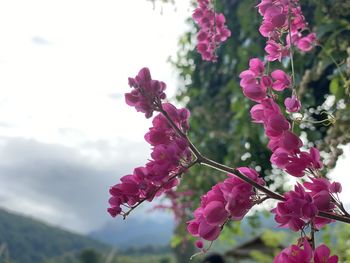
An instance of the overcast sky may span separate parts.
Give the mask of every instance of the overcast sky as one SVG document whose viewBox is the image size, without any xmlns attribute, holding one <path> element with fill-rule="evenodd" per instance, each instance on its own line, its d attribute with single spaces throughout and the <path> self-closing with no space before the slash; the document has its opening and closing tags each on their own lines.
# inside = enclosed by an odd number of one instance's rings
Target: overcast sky
<svg viewBox="0 0 350 263">
<path fill-rule="evenodd" d="M 176 54 L 178 37 L 187 29 L 184 21 L 192 12 L 187 1 L 177 1 L 177 12 L 172 5 L 163 7 L 162 15 L 159 6 L 154 10 L 152 4 L 144 0 L 119 1 L 115 0 L 13 0 L 0 2 L 0 206 L 35 217 L 72 230 L 84 233 L 97 228 L 111 219 L 106 212 L 109 186 L 117 183 L 119 177 L 131 172 L 133 168 L 144 164 L 149 155 L 149 145 L 142 139 L 151 122 L 124 103 L 123 94 L 128 91 L 127 78 L 135 75 L 141 67 L 148 66 L 154 78 L 165 81 L 168 85 L 170 96 L 174 95 L 177 84 L 175 70 L 165 61 Z M 350 171 L 349 162 L 343 161 L 335 175 L 338 180 L 345 183 L 343 171 Z M 157 213 L 156 218 L 170 219 L 167 215 Z M 141 213 L 149 208 L 144 206 L 135 213 Z M 349 146 L 344 150 L 349 152 Z"/>
<path fill-rule="evenodd" d="M 154 10 L 152 4 L 145 0 L 120 1 L 116 0 L 29 0 L 0 1 L 0 206 L 39 218 L 75 231 L 86 232 L 98 227 L 111 217 L 106 213 L 109 186 L 117 183 L 120 176 L 132 172 L 133 168 L 144 164 L 149 156 L 149 145 L 142 139 L 151 122 L 125 104 L 123 94 L 129 90 L 127 77 L 134 77 L 143 66 L 149 67 L 154 78 L 165 81 L 169 86 L 168 94 L 174 95 L 177 83 L 175 71 L 167 61 L 168 57 L 176 55 L 178 38 L 186 30 L 185 19 L 192 13 L 187 1 L 179 2 L 176 12 L 174 6 L 158 5 Z"/>
</svg>

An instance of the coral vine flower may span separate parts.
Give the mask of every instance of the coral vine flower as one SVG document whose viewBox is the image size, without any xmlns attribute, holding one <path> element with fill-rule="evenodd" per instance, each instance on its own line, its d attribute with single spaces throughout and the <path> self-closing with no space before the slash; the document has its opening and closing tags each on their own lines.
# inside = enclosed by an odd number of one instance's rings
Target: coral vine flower
<svg viewBox="0 0 350 263">
<path fill-rule="evenodd" d="M 198 0 L 198 6 L 195 10 L 192 16 L 195 22 L 199 25 L 200 29 L 197 36 L 197 42 L 198 40 L 197 49 L 201 55 L 203 60 L 216 62 L 217 56 L 215 53 L 217 48 L 221 43 L 225 41 L 231 36 L 231 32 L 225 24 L 225 16 L 221 13 L 216 13 L 211 5 L 210 1 L 206 0 Z"/>
<path fill-rule="evenodd" d="M 316 35 L 315 33 L 311 33 L 304 37 L 302 37 L 296 40 L 296 46 L 302 51 L 307 52 L 311 51 L 316 44 L 317 42 Z"/>
<path fill-rule="evenodd" d="M 330 249 L 325 245 L 323 244 L 316 248 L 316 249 L 314 253 L 314 263 L 337 263 L 338 261 L 338 256 L 335 255 L 331 256 L 330 255 Z"/>
<path fill-rule="evenodd" d="M 184 138 L 176 133 L 167 120 L 162 114 L 158 114 L 152 121 L 153 125 L 145 135 L 145 140 L 152 146 L 151 159 L 142 167 L 135 168 L 133 173 L 122 177 L 119 183 L 111 187 L 108 212 L 114 217 L 125 212 L 120 208 L 123 206 L 131 207 L 144 200 L 152 201 L 153 198 L 171 189 L 177 185 L 179 181 L 174 176 L 182 173 L 186 171 L 186 165 L 191 162 L 191 154 L 188 141 Z M 162 108 L 172 120 L 173 124 L 177 126 L 182 132 L 187 133 L 189 126 L 189 118 L 190 114 L 187 109 L 178 109 L 173 105 L 169 103 L 161 103 L 161 100 L 165 98 L 165 83 L 152 79 L 148 68 L 142 68 L 135 78 L 129 78 L 129 83 L 133 90 L 125 95 L 126 102 L 130 105 L 135 107 L 137 111 L 144 112 L 147 118 L 151 117 L 154 110 Z"/>
<path fill-rule="evenodd" d="M 283 58 L 289 56 L 289 49 L 278 43 L 273 40 L 269 40 L 268 42 L 267 40 L 267 46 L 266 44 L 265 50 L 267 53 L 268 54 L 266 58 L 267 58 L 268 61 L 277 61 L 275 60 L 281 61 L 282 59 Z"/>
<path fill-rule="evenodd" d="M 144 68 L 139 71 L 138 75 L 134 78 L 129 78 L 129 83 L 130 87 L 135 88 L 129 93 L 125 93 L 125 100 L 128 105 L 135 107 L 137 111 L 145 113 L 146 118 L 150 118 L 152 116 L 155 109 L 155 103 L 160 101 L 166 98 L 164 91 L 166 88 L 166 83 L 156 80 L 152 80 L 150 72 L 148 68 Z"/>
<path fill-rule="evenodd" d="M 303 185 L 297 184 L 294 189 L 294 191 L 290 191 L 284 194 L 286 200 L 278 203 L 276 208 L 271 211 L 275 214 L 275 219 L 280 225 L 280 227 L 288 227 L 295 231 L 299 231 L 311 220 L 313 220 L 315 227 L 318 229 L 333 221 L 328 219 L 317 217 L 318 211 L 333 212 L 335 206 L 332 200 L 331 194 L 341 190 L 340 184 L 336 182 L 331 183 L 325 178 L 310 178 L 311 182 L 304 182 Z"/>
<path fill-rule="evenodd" d="M 311 247 L 309 243 L 305 238 L 303 244 L 303 250 L 300 246 L 294 245 L 290 247 L 286 248 L 279 253 L 275 258 L 273 262 L 276 263 L 311 263 L 313 252 Z"/>
<path fill-rule="evenodd" d="M 226 180 L 213 186 L 211 190 L 201 198 L 201 203 L 200 207 L 196 209 L 194 213 L 195 219 L 189 221 L 187 229 L 189 233 L 196 237 L 200 237 L 206 240 L 212 241 L 218 238 L 223 224 L 230 218 L 233 220 L 241 220 L 254 204 L 253 198 L 256 194 L 252 186 L 232 174 L 229 174 Z M 255 170 L 245 167 L 241 167 L 236 169 L 242 174 L 248 177 L 258 183 L 264 186 L 264 182 Z"/>
<path fill-rule="evenodd" d="M 288 88 L 291 84 L 291 79 L 289 75 L 288 75 L 283 71 L 278 69 L 272 72 L 271 75 L 274 80 L 274 83 L 272 84 L 272 88 L 277 91 L 282 91 L 286 88 Z"/>
<path fill-rule="evenodd" d="M 301 10 L 299 0 L 285 0 L 281 1 L 263 0 L 257 5 L 260 14 L 263 18 L 259 31 L 262 35 L 268 39 L 266 44 L 265 51 L 268 53 L 267 60 L 271 61 L 280 60 L 289 55 L 289 49 L 291 44 L 293 44 L 300 50 L 304 52 L 310 51 L 316 43 L 316 33 L 311 33 L 306 36 L 301 35 L 306 30 L 307 24 Z M 286 44 L 281 41 L 282 36 L 286 36 Z M 292 39 L 290 40 L 288 35 L 292 35 Z M 289 19 L 291 23 L 289 24 Z"/>
<path fill-rule="evenodd" d="M 242 89 L 245 96 L 254 101 L 259 102 L 267 96 L 267 89 L 272 83 L 268 76 L 263 75 L 265 69 L 264 64 L 260 59 L 256 58 L 252 58 L 249 63 L 249 69 L 242 72 L 239 77 L 241 78 L 240 85 Z"/>
<path fill-rule="evenodd" d="M 338 256 L 334 255 L 330 257 L 330 249 L 326 245 L 322 244 L 313 251 L 308 241 L 304 237 L 303 243 L 299 245 L 293 245 L 290 247 L 286 248 L 279 253 L 274 259 L 274 263 L 338 263 Z M 302 250 L 301 245 L 303 248 Z"/>
<path fill-rule="evenodd" d="M 122 212 L 121 205 L 126 204 L 132 206 L 146 198 L 151 201 L 154 197 L 175 186 L 178 184 L 178 180 L 174 179 L 167 183 L 169 176 L 183 171 L 182 162 L 189 162 L 191 158 L 191 154 L 188 146 L 188 142 L 183 138 L 178 136 L 169 124 L 164 116 L 160 114 L 153 119 L 153 126 L 145 136 L 146 141 L 150 143 L 153 147 L 151 155 L 152 159 L 143 167 L 136 168 L 133 174 L 125 176 L 121 178 L 121 183 L 117 184 L 110 189 L 111 198 L 109 202 L 111 207 L 107 211 L 114 217 Z M 174 106 L 168 103 L 164 103 L 162 107 L 169 115 L 177 126 L 185 132 L 189 129 L 188 123 L 189 113 L 186 109 L 178 109 Z M 155 190 L 162 186 L 158 191 Z"/>
<path fill-rule="evenodd" d="M 286 200 L 278 203 L 276 208 L 271 211 L 274 213 L 276 222 L 278 222 L 280 227 L 287 227 L 295 231 L 302 230 L 306 223 L 315 217 L 318 211 L 317 207 L 314 203 L 312 196 L 308 193 L 305 190 L 300 184 L 297 184 L 294 189 L 294 191 L 290 191 L 284 194 Z"/>
<path fill-rule="evenodd" d="M 285 99 L 284 104 L 288 112 L 294 113 L 299 111 L 301 107 L 301 104 L 297 97 L 294 95 L 291 96 L 293 97 L 289 97 Z"/>
</svg>

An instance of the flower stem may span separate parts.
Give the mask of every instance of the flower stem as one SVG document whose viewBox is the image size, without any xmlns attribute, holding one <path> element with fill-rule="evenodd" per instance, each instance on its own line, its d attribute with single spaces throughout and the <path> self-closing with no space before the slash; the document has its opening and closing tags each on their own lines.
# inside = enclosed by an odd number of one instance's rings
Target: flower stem
<svg viewBox="0 0 350 263">
<path fill-rule="evenodd" d="M 178 135 L 186 139 L 193 154 L 196 158 L 196 161 L 192 163 L 189 167 L 190 167 L 198 163 L 212 168 L 216 170 L 228 173 L 232 173 L 242 180 L 264 193 L 270 198 L 280 201 L 285 201 L 284 196 L 272 191 L 266 187 L 259 184 L 253 180 L 246 176 L 240 173 L 237 169 L 221 164 L 202 155 L 200 152 L 190 140 L 186 134 L 175 124 L 167 112 L 162 108 L 161 103 L 158 107 L 158 111 L 162 113 L 167 120 L 169 124 L 175 131 Z M 321 217 L 335 220 L 350 224 L 350 216 L 344 215 L 340 215 L 333 213 L 329 212 L 325 212 L 319 211 L 317 216 Z"/>
<path fill-rule="evenodd" d="M 295 85 L 295 71 L 294 67 L 293 50 L 292 40 L 291 27 L 291 1 L 289 1 L 288 10 L 288 26 L 290 46 L 290 58 L 292 74 L 292 89 L 294 89 Z"/>
</svg>

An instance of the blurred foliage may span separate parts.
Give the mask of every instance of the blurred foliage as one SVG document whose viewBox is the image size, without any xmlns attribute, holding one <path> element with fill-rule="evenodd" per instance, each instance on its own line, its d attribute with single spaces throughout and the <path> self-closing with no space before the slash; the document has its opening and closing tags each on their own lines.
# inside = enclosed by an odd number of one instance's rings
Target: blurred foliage
<svg viewBox="0 0 350 263">
<path fill-rule="evenodd" d="M 350 225 L 348 225 L 340 223 L 336 223 L 335 225 L 327 226 L 327 227 L 321 234 L 324 243 L 325 243 L 330 247 L 332 255 L 333 254 L 335 254 L 339 256 L 339 262 L 346 263 L 350 263 Z"/>
<path fill-rule="evenodd" d="M 102 253 L 92 249 L 84 250 L 77 254 L 68 254 L 60 256 L 50 259 L 44 261 L 44 263 L 141 263 L 139 262 L 146 263 L 175 263 L 177 262 L 172 254 L 166 253 L 168 254 L 154 255 L 150 254 L 146 255 L 127 255 L 115 253 L 110 254 L 109 252 Z M 38 261 L 34 263 L 39 263 Z"/>
<path fill-rule="evenodd" d="M 263 58 L 264 54 L 265 39 L 257 32 L 262 19 L 255 8 L 257 1 L 221 0 L 215 1 L 217 11 L 225 14 L 228 26 L 232 32 L 232 37 L 218 49 L 218 63 L 203 62 L 195 48 L 197 28 L 190 17 L 187 21 L 191 29 L 183 35 L 179 42 L 177 57 L 171 61 L 179 72 L 181 83 L 177 99 L 191 110 L 191 125 L 190 138 L 203 154 L 217 161 L 233 167 L 247 166 L 257 169 L 267 182 L 271 189 L 284 192 L 284 173 L 271 167 L 269 160 L 271 153 L 266 147 L 267 143 L 262 126 L 250 122 L 249 110 L 253 104 L 243 96 L 239 83 L 239 74 L 248 67 L 249 59 L 253 57 Z M 295 131 L 304 136 L 309 147 L 315 145 L 321 149 L 326 166 L 325 173 L 335 166 L 337 158 L 343 153 L 339 146 L 350 142 L 350 108 L 349 104 L 350 48 L 350 0 L 312 0 L 301 1 L 304 14 L 309 24 L 309 28 L 317 33 L 321 46 L 316 47 L 312 52 L 305 54 L 295 53 L 294 60 L 298 94 L 302 100 L 304 117 L 309 121 L 318 121 L 335 118 L 333 126 L 306 122 L 295 127 Z M 198 205 L 200 196 L 210 189 L 214 184 L 224 179 L 226 175 L 205 167 L 198 167 L 192 169 L 183 177 L 180 191 L 191 189 L 196 193 L 190 198 L 193 203 L 193 211 Z M 286 91 L 278 99 L 279 103 L 283 102 L 283 98 L 290 95 L 290 91 Z M 290 71 L 290 60 L 283 63 L 285 70 Z M 277 61 L 271 64 L 271 70 L 281 66 Z"/>
<path fill-rule="evenodd" d="M 79 258 L 81 262 L 82 263 L 99 263 L 101 260 L 101 255 L 96 251 L 92 249 L 87 249 L 85 250 L 84 250 L 80 253 Z"/>
<path fill-rule="evenodd" d="M 257 250 L 252 250 L 250 254 L 252 259 L 260 263 L 268 263 L 273 262 L 273 259 L 275 255 L 281 251 L 281 247 L 285 242 L 287 235 L 286 233 L 282 232 L 275 232 L 270 230 L 266 230 L 261 236 L 261 238 L 266 247 L 271 248 L 272 253 L 262 253 L 261 251 Z"/>
</svg>

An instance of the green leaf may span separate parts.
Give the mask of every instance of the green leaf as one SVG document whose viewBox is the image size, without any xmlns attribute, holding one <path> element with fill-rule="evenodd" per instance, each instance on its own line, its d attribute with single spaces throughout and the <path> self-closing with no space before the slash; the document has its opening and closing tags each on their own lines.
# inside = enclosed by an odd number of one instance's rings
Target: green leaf
<svg viewBox="0 0 350 263">
<path fill-rule="evenodd" d="M 182 237 L 178 235 L 174 235 L 171 240 L 170 244 L 172 248 L 174 248 L 181 244 L 182 240 Z"/>
<path fill-rule="evenodd" d="M 338 100 L 344 97 L 345 93 L 344 87 L 341 85 L 340 80 L 339 78 L 335 78 L 331 80 L 330 85 L 330 91 L 334 96 L 335 94 L 336 100 Z"/>
</svg>

